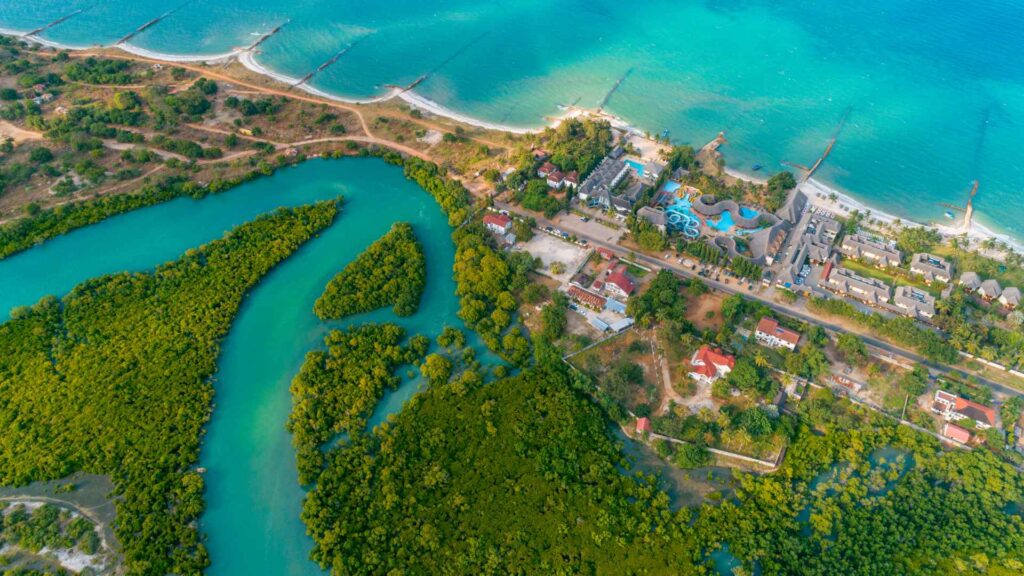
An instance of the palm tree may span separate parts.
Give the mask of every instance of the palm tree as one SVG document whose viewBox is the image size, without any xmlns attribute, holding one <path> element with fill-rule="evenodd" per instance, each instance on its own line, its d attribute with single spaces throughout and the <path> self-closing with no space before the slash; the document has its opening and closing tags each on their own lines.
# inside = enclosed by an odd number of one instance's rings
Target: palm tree
<svg viewBox="0 0 1024 576">
<path fill-rule="evenodd" d="M 997 356 L 997 351 L 994 347 L 990 346 L 983 346 L 980 351 L 980 356 L 984 359 L 988 361 L 994 361 Z"/>
<path fill-rule="evenodd" d="M 755 352 L 754 361 L 755 365 L 761 368 L 764 368 L 768 366 L 769 362 L 763 351 L 759 350 Z"/>
</svg>

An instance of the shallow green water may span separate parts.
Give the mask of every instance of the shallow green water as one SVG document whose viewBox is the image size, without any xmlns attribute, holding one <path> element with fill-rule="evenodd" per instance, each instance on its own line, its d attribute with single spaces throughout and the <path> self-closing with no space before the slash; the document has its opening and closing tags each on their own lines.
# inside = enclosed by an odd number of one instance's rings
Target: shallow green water
<svg viewBox="0 0 1024 576">
<path fill-rule="evenodd" d="M 225 340 L 215 377 L 215 406 L 199 462 L 205 469 L 207 510 L 201 521 L 212 560 L 209 575 L 292 575 L 318 573 L 318 568 L 306 558 L 312 545 L 299 518 L 303 489 L 298 486 L 293 449 L 284 426 L 290 407 L 289 385 L 307 351 L 320 346 L 328 328 L 341 324 L 324 325 L 315 317 L 311 307 L 331 277 L 397 221 L 411 222 L 427 258 L 428 282 L 418 314 L 397 320 L 389 309 L 353 317 L 345 322 L 394 321 L 414 333 L 436 336 L 445 324 L 465 328 L 456 315 L 458 306 L 452 274 L 454 251 L 446 218 L 428 194 L 402 176 L 401 170 L 376 159 L 313 160 L 202 201 L 183 199 L 129 213 L 74 232 L 0 262 L 0 318 L 6 318 L 12 306 L 31 304 L 45 294 L 61 295 L 86 278 L 123 270 L 148 270 L 190 248 L 223 235 L 225 231 L 277 206 L 292 206 L 343 195 L 346 201 L 336 223 L 276 268 L 249 294 Z M 370 423 L 376 426 L 413 394 L 420 382 L 406 378 L 400 388 L 385 397 Z M 484 363 L 495 362 L 468 330 L 467 336 Z"/>
</svg>

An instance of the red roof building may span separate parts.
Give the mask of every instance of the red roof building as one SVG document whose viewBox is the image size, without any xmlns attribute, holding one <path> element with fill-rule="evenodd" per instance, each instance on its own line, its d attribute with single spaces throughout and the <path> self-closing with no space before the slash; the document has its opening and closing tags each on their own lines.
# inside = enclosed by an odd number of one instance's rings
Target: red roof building
<svg viewBox="0 0 1024 576">
<path fill-rule="evenodd" d="M 547 183 L 550 187 L 558 189 L 564 185 L 564 174 L 556 169 L 555 171 L 548 174 L 547 179 Z"/>
<path fill-rule="evenodd" d="M 975 421 L 978 428 L 983 429 L 993 427 L 996 421 L 994 409 L 966 399 L 958 397 L 955 403 L 954 409 L 956 413 L 964 417 Z"/>
<path fill-rule="evenodd" d="M 597 248 L 597 253 L 605 260 L 610 260 L 614 257 L 614 253 L 609 249 L 602 247 Z"/>
<path fill-rule="evenodd" d="M 491 231 L 497 233 L 505 234 L 509 232 L 511 228 L 512 222 L 511 218 L 502 214 L 488 213 L 483 218 L 483 222 L 486 228 Z"/>
<path fill-rule="evenodd" d="M 570 171 L 564 175 L 564 185 L 567 187 L 576 188 L 579 184 L 579 175 L 577 171 Z"/>
<path fill-rule="evenodd" d="M 648 417 L 641 417 L 636 420 L 636 432 L 638 435 L 649 434 L 651 431 L 651 423 Z"/>
<path fill-rule="evenodd" d="M 784 347 L 794 351 L 799 341 L 801 336 L 799 332 L 781 326 L 777 320 L 766 316 L 760 320 L 755 330 L 755 338 L 761 343 L 771 348 L 777 348 Z"/>
<path fill-rule="evenodd" d="M 544 178 L 550 174 L 554 172 L 558 171 L 558 168 L 550 162 L 545 162 L 537 171 L 537 176 Z"/>
<path fill-rule="evenodd" d="M 695 353 L 690 361 L 691 369 L 689 373 L 690 377 L 700 382 L 710 384 L 719 378 L 727 375 L 735 367 L 735 357 L 707 345 L 702 345 Z"/>
<path fill-rule="evenodd" d="M 946 421 L 955 421 L 967 419 L 974 421 L 977 428 L 983 430 L 995 426 L 996 416 L 994 409 L 942 390 L 937 390 L 931 407 L 932 411 L 945 417 Z"/>
<path fill-rule="evenodd" d="M 571 299 L 588 307 L 599 311 L 604 309 L 606 304 L 606 298 L 576 286 L 570 286 L 568 290 L 568 294 Z"/>
<path fill-rule="evenodd" d="M 532 151 L 532 154 L 535 160 L 546 160 L 549 156 L 548 152 L 542 149 L 538 148 Z"/>
<path fill-rule="evenodd" d="M 605 280 L 605 289 L 623 297 L 628 297 L 635 291 L 635 283 L 631 280 L 626 272 L 626 267 L 623 265 L 617 267 Z"/>
<path fill-rule="evenodd" d="M 967 444 L 970 440 L 972 436 L 971 432 L 964 428 L 952 423 L 947 422 L 944 426 L 942 431 L 942 435 L 961 444 Z"/>
</svg>

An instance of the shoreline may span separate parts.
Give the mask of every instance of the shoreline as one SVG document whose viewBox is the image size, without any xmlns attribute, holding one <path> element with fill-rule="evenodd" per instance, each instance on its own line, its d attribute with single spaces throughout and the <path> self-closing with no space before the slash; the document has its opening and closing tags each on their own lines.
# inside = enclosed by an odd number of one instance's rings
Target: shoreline
<svg viewBox="0 0 1024 576">
<path fill-rule="evenodd" d="M 620 117 L 598 110 L 591 110 L 574 106 L 565 107 L 560 115 L 551 117 L 551 121 L 538 127 L 518 127 L 489 122 L 451 109 L 412 90 L 392 89 L 379 96 L 368 98 L 355 98 L 340 96 L 304 83 L 297 88 L 312 95 L 336 102 L 353 105 L 383 103 L 397 98 L 415 108 L 434 115 L 482 129 L 500 131 L 518 135 L 535 134 L 547 127 L 557 126 L 564 119 L 590 117 L 606 120 L 615 128 L 643 137 L 644 131 Z M 870 211 L 872 218 L 884 224 L 891 224 L 897 220 L 904 225 L 935 228 L 944 238 L 966 236 L 973 242 L 981 242 L 990 238 L 1003 243 L 1019 252 L 1024 252 L 1024 239 L 1018 239 L 1009 234 L 998 232 L 977 220 L 984 215 L 976 211 L 970 232 L 954 226 L 932 222 L 922 222 L 906 217 L 895 216 L 856 198 L 852 192 L 847 192 L 813 178 L 798 184 L 797 188 L 804 191 L 812 205 L 843 214 L 855 209 L 864 212 Z M 62 44 L 35 36 L 25 38 L 24 33 L 0 27 L 0 34 L 6 35 L 52 48 L 80 51 L 95 48 L 117 49 L 136 56 L 171 63 L 225 63 L 235 60 L 249 71 L 292 87 L 301 80 L 272 69 L 256 61 L 256 51 L 238 48 L 226 53 L 212 55 L 190 54 L 179 55 L 153 51 L 130 44 L 85 47 Z M 723 172 L 729 176 L 757 184 L 763 184 L 768 180 L 728 167 Z M 833 193 L 837 201 L 827 200 Z"/>
</svg>

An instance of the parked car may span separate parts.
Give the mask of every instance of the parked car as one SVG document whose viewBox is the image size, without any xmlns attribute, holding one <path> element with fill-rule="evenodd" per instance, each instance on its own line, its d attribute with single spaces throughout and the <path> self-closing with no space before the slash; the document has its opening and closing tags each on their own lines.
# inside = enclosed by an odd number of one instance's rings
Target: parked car
<svg viewBox="0 0 1024 576">
<path fill-rule="evenodd" d="M 549 233 L 553 231 L 553 227 L 551 226 L 546 226 L 544 229 L 545 231 Z"/>
</svg>

